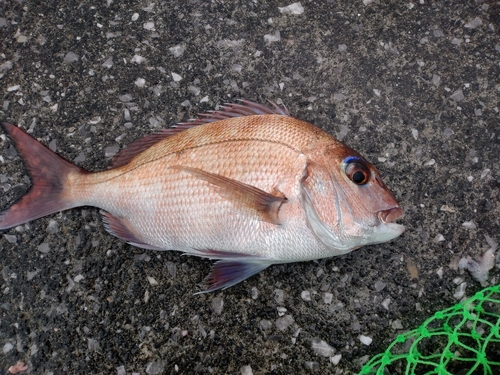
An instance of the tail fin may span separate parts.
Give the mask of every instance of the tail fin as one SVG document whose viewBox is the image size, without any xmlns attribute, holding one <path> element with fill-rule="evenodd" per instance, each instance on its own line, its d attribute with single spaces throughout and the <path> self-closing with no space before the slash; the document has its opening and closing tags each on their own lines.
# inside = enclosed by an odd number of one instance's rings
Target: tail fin
<svg viewBox="0 0 500 375">
<path fill-rule="evenodd" d="M 14 125 L 3 122 L 0 126 L 11 140 L 23 159 L 31 180 L 32 185 L 28 192 L 15 203 L 0 214 L 0 230 L 10 228 L 33 220 L 60 211 L 77 206 L 66 198 L 62 194 L 68 175 L 73 174 L 88 173 L 59 156 L 26 133 Z"/>
</svg>

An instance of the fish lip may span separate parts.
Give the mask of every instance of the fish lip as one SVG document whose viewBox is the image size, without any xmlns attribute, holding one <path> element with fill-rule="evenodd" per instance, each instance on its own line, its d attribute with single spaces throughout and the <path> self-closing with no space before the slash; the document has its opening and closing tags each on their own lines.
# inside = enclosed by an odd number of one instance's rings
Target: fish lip
<svg viewBox="0 0 500 375">
<path fill-rule="evenodd" d="M 392 208 L 378 212 L 378 216 L 382 223 L 387 224 L 399 219 L 401 219 L 404 215 L 404 213 L 402 209 L 398 206 Z"/>
</svg>

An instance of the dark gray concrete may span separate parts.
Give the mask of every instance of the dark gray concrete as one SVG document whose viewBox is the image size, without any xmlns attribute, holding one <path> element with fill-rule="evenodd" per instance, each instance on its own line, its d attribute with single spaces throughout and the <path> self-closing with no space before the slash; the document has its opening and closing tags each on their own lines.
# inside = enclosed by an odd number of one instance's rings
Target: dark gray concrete
<svg viewBox="0 0 500 375">
<path fill-rule="evenodd" d="M 196 296 L 212 262 L 171 252 L 146 251 L 127 245 L 105 232 L 97 208 L 72 209 L 5 232 L 0 237 L 0 367 L 4 372 L 18 360 L 28 363 L 33 374 L 173 374 L 356 373 L 367 358 L 383 350 L 398 333 L 415 327 L 437 310 L 454 305 L 457 283 L 466 282 L 465 296 L 473 295 L 482 286 L 456 265 L 463 255 L 480 256 L 488 247 L 485 235 L 499 242 L 499 148 L 500 4 L 494 1 L 343 1 L 302 1 L 303 14 L 284 14 L 278 9 L 291 3 L 280 1 L 100 1 L 91 6 L 85 2 L 63 1 L 5 1 L 0 6 L 0 117 L 17 124 L 68 159 L 89 170 L 105 170 L 112 154 L 133 140 L 226 102 L 244 98 L 265 103 L 268 99 L 286 104 L 294 116 L 312 122 L 340 138 L 375 163 L 406 211 L 404 235 L 390 243 L 366 247 L 342 257 L 312 262 L 274 266 L 227 291 Z M 22 164 L 7 140 L 0 139 L 0 206 L 4 209 L 30 186 Z M 373 338 L 369 347 L 360 342 L 360 334 Z M 337 353 L 342 356 L 338 365 L 330 362 Z M 498 282 L 498 267 L 489 273 Z"/>
</svg>

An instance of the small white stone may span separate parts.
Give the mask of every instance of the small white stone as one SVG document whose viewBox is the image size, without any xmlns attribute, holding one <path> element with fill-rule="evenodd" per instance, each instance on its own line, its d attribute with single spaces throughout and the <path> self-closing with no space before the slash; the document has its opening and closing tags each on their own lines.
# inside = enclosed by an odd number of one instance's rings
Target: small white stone
<svg viewBox="0 0 500 375">
<path fill-rule="evenodd" d="M 57 221 L 53 219 L 51 219 L 50 218 L 49 223 L 46 229 L 48 232 L 53 234 L 58 232 L 59 230 Z"/>
<path fill-rule="evenodd" d="M 19 90 L 21 86 L 19 85 L 15 85 L 11 86 L 7 88 L 7 92 L 10 92 Z"/>
<path fill-rule="evenodd" d="M 172 72 L 171 74 L 174 81 L 175 82 L 180 82 L 178 81 L 182 80 L 182 76 L 179 75 L 179 74 Z"/>
<path fill-rule="evenodd" d="M 223 297 L 216 297 L 212 299 L 212 308 L 216 314 L 221 314 L 221 313 L 223 309 L 224 302 L 222 298 Z"/>
<path fill-rule="evenodd" d="M 360 341 L 365 345 L 369 346 L 372 342 L 373 339 L 370 337 L 364 335 L 360 335 L 359 338 Z"/>
<path fill-rule="evenodd" d="M 145 58 L 137 54 L 132 57 L 131 62 L 140 64 L 141 63 L 145 61 L 146 60 Z"/>
<path fill-rule="evenodd" d="M 279 11 L 283 14 L 288 14 L 299 15 L 303 13 L 304 12 L 304 8 L 301 4 L 300 2 L 296 2 L 285 7 L 278 7 Z"/>
<path fill-rule="evenodd" d="M 397 319 L 395 320 L 391 323 L 392 328 L 395 329 L 403 329 L 403 327 L 401 321 L 402 320 Z"/>
<path fill-rule="evenodd" d="M 79 274 L 78 275 L 74 277 L 74 281 L 78 283 L 79 282 L 84 279 L 83 275 Z"/>
<path fill-rule="evenodd" d="M 389 297 L 387 298 L 382 302 L 382 306 L 387 310 L 389 310 L 389 305 L 391 301 L 391 300 Z"/>
<path fill-rule="evenodd" d="M 264 35 L 264 39 L 267 44 L 269 44 L 275 42 L 282 40 L 281 39 L 280 31 L 278 30 L 273 34 L 268 34 Z"/>
<path fill-rule="evenodd" d="M 443 267 L 440 267 L 436 272 L 436 273 L 441 280 L 443 276 Z"/>
<path fill-rule="evenodd" d="M 311 345 L 312 349 L 317 355 L 325 357 L 330 357 L 335 353 L 335 349 L 326 342 L 320 339 L 315 338 L 314 340 L 313 338 Z"/>
<path fill-rule="evenodd" d="M 253 375 L 253 373 L 252 369 L 250 365 L 246 365 L 241 367 L 240 370 L 241 375 Z"/>
<path fill-rule="evenodd" d="M 476 229 L 476 226 L 474 222 L 472 221 L 467 221 L 462 224 L 462 225 L 464 228 L 471 229 Z"/>
<path fill-rule="evenodd" d="M 4 238 L 10 243 L 15 244 L 17 243 L 17 237 L 16 235 L 12 235 L 4 234 Z"/>
<path fill-rule="evenodd" d="M 444 236 L 441 234 L 437 234 L 434 239 L 435 242 L 441 242 L 445 240 Z"/>
<path fill-rule="evenodd" d="M 333 300 L 333 295 L 334 294 L 326 292 L 328 293 L 324 293 L 323 299 L 325 304 L 331 304 L 331 303 Z"/>
<path fill-rule="evenodd" d="M 134 21 L 138 20 L 139 16 L 139 15 L 138 13 L 134 13 L 131 18 L 132 21 Z"/>
<path fill-rule="evenodd" d="M 11 351 L 14 347 L 14 345 L 10 343 L 6 343 L 3 347 L 3 353 L 6 354 Z"/>
<path fill-rule="evenodd" d="M 273 295 L 274 293 L 274 300 L 277 302 L 275 303 L 281 304 L 283 302 L 284 298 L 284 291 L 281 289 L 275 289 Z"/>
<path fill-rule="evenodd" d="M 64 61 L 68 63 L 69 63 L 73 62 L 78 61 L 79 58 L 80 57 L 73 52 L 71 51 L 69 52 L 68 52 L 64 58 Z"/>
<path fill-rule="evenodd" d="M 450 96 L 450 100 L 451 99 L 455 101 L 458 102 L 462 101 L 465 97 L 462 90 L 457 90 Z"/>
<path fill-rule="evenodd" d="M 149 362 L 146 368 L 146 373 L 149 375 L 156 375 L 163 374 L 164 372 L 164 363 L 162 361 L 158 361 L 154 362 Z"/>
<path fill-rule="evenodd" d="M 137 78 L 134 83 L 135 83 L 136 86 L 140 87 L 144 87 L 146 82 L 146 80 L 142 78 Z"/>
<path fill-rule="evenodd" d="M 181 45 L 177 45 L 173 47 L 168 48 L 170 49 L 169 50 L 175 57 L 179 57 L 184 53 L 185 49 L 185 47 Z"/>
<path fill-rule="evenodd" d="M 418 139 L 419 131 L 416 129 L 412 128 L 411 130 L 413 138 L 416 140 Z"/>
<path fill-rule="evenodd" d="M 119 151 L 119 147 L 117 146 L 109 146 L 105 148 L 105 157 L 112 157 L 118 153 Z"/>
<path fill-rule="evenodd" d="M 490 172 L 490 169 L 486 168 L 488 169 L 484 169 L 481 173 L 480 178 L 482 179 L 487 176 Z"/>
<path fill-rule="evenodd" d="M 101 65 L 109 69 L 110 68 L 113 66 L 113 59 L 112 57 L 108 57 L 104 63 Z"/>
<path fill-rule="evenodd" d="M 147 22 L 143 24 L 143 28 L 147 30 L 153 30 L 155 26 L 154 22 Z"/>
<path fill-rule="evenodd" d="M 147 275 L 147 279 L 151 286 L 155 286 L 159 285 L 155 278 L 148 276 Z"/>
<path fill-rule="evenodd" d="M 301 294 L 301 298 L 305 301 L 311 301 L 311 296 L 309 291 L 302 291 Z"/>
<path fill-rule="evenodd" d="M 465 24 L 464 27 L 472 29 L 474 29 L 483 24 L 480 18 L 476 17 L 471 21 Z"/>
<path fill-rule="evenodd" d="M 330 362 L 335 365 L 338 365 L 342 357 L 342 355 L 341 354 L 337 354 L 337 355 L 330 357 Z"/>
<path fill-rule="evenodd" d="M 252 287 L 251 292 L 251 296 L 253 300 L 257 299 L 259 295 L 259 291 L 256 287 Z"/>
<path fill-rule="evenodd" d="M 439 75 L 433 74 L 432 81 L 433 85 L 437 87 L 439 87 L 441 79 L 441 77 Z"/>
<path fill-rule="evenodd" d="M 453 297 L 458 300 L 463 299 L 461 298 L 465 295 L 465 291 L 467 284 L 468 283 L 464 282 L 458 286 L 455 290 Z"/>
<path fill-rule="evenodd" d="M 43 243 L 38 246 L 38 251 L 39 251 L 43 253 L 48 253 L 49 251 L 49 244 L 47 243 Z"/>
<path fill-rule="evenodd" d="M 192 85 L 188 87 L 188 91 L 190 91 L 193 95 L 197 96 L 198 94 L 199 96 L 200 90 L 201 89 L 195 86 Z"/>
<path fill-rule="evenodd" d="M 379 292 L 383 290 L 387 285 L 387 284 L 379 280 L 379 281 L 376 282 L 374 286 L 377 293 L 378 292 Z"/>
<path fill-rule="evenodd" d="M 275 323 L 276 327 L 279 331 L 283 331 L 293 324 L 294 320 L 292 316 L 290 315 L 285 315 L 282 317 L 277 319 Z"/>
</svg>

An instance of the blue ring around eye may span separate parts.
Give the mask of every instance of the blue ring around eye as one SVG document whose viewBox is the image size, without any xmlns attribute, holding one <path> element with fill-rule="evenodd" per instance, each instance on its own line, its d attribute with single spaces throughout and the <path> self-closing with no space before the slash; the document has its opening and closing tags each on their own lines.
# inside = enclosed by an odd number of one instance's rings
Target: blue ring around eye
<svg viewBox="0 0 500 375">
<path fill-rule="evenodd" d="M 362 158 L 358 156 L 347 156 L 342 163 L 342 169 L 345 171 L 346 166 L 353 161 L 358 161 L 362 162 L 366 161 Z"/>
</svg>

